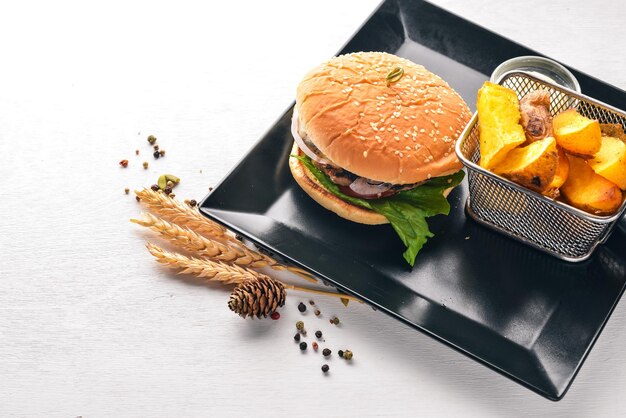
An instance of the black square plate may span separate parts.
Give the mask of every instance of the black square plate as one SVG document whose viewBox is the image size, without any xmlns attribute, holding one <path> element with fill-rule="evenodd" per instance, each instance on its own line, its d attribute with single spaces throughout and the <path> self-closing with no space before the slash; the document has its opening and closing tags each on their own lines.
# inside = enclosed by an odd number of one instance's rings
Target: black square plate
<svg viewBox="0 0 626 418">
<path fill-rule="evenodd" d="M 317 276 L 513 379 L 546 397 L 557 401 L 564 395 L 623 292 L 626 280 L 626 230 L 617 227 L 608 243 L 600 247 L 591 259 L 581 264 L 571 264 L 543 254 L 476 224 L 465 216 L 466 182 L 448 197 L 452 207 L 450 216 L 430 218 L 429 224 L 435 235 L 418 255 L 414 268 L 410 269 L 402 257 L 403 246 L 390 226 L 365 226 L 344 220 L 318 205 L 297 186 L 288 169 L 288 157 L 292 144 L 290 132 L 291 107 L 211 194 L 200 204 L 203 213 L 248 238 L 280 258 L 308 270 Z M 411 59 L 443 77 L 473 106 L 478 88 L 498 64 L 514 56 L 539 54 L 426 2 L 411 0 L 389 0 L 382 3 L 341 51 L 386 51 Z M 620 108 L 626 108 L 626 93 L 572 69 L 585 93 Z"/>
</svg>

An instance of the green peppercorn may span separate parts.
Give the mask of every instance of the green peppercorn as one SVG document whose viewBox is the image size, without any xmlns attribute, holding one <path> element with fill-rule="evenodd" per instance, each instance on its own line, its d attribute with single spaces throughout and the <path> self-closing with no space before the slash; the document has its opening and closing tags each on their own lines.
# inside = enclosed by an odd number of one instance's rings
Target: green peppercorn
<svg viewBox="0 0 626 418">
<path fill-rule="evenodd" d="M 338 350 L 338 353 L 339 357 L 343 358 L 344 354 L 344 351 L 342 350 Z"/>
<path fill-rule="evenodd" d="M 296 324 L 296 328 L 301 331 L 302 330 L 304 329 L 304 325 L 303 321 L 297 321 Z"/>
<path fill-rule="evenodd" d="M 334 316 L 332 320 L 331 320 L 334 325 L 338 325 L 340 322 L 339 318 L 335 317 Z"/>
<path fill-rule="evenodd" d="M 300 350 L 305 351 L 307 348 L 307 343 L 305 342 L 301 342 L 299 345 Z"/>
<path fill-rule="evenodd" d="M 343 358 L 347 360 L 351 360 L 353 356 L 353 353 L 349 350 L 345 350 L 345 352 L 343 354 Z"/>
<path fill-rule="evenodd" d="M 332 353 L 330 349 L 326 348 L 324 348 L 322 352 L 323 356 L 327 357 L 331 355 L 331 353 Z"/>
<path fill-rule="evenodd" d="M 327 373 L 329 370 L 329 366 L 326 364 L 324 364 L 321 368 L 321 370 L 325 373 Z"/>
<path fill-rule="evenodd" d="M 322 338 L 322 332 L 319 330 L 315 332 L 315 336 L 318 338 Z"/>
<path fill-rule="evenodd" d="M 304 313 L 306 310 L 307 309 L 305 304 L 301 302 L 300 302 L 298 306 L 298 310 L 302 313 Z"/>
<path fill-rule="evenodd" d="M 150 135 L 147 137 L 147 141 L 152 145 L 157 141 L 157 139 L 154 135 Z"/>
<path fill-rule="evenodd" d="M 300 341 L 300 337 L 301 338 L 299 333 L 297 333 L 294 335 L 294 339 L 297 343 L 298 342 Z"/>
</svg>

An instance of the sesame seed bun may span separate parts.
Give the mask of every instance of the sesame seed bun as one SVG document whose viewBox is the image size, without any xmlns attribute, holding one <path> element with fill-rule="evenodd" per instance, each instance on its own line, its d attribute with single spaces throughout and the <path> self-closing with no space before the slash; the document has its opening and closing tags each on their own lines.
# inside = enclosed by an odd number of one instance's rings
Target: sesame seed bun
<svg viewBox="0 0 626 418">
<path fill-rule="evenodd" d="M 463 168 L 454 151 L 455 142 L 471 117 L 467 104 L 446 82 L 420 65 L 388 53 L 374 52 L 360 52 L 336 57 L 322 64 L 307 74 L 297 89 L 296 101 L 299 129 L 333 164 L 362 177 L 392 184 L 410 184 L 456 172 Z M 395 67 L 401 67 L 405 73 L 398 81 L 387 85 L 386 77 Z"/>
</svg>

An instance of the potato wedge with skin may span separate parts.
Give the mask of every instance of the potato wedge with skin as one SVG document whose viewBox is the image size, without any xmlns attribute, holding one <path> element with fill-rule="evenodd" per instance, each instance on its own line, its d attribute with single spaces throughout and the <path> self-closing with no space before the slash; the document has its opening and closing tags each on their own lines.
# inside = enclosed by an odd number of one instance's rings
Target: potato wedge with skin
<svg viewBox="0 0 626 418">
<path fill-rule="evenodd" d="M 570 168 L 569 164 L 569 160 L 564 150 L 557 146 L 557 165 L 556 172 L 553 179 L 551 183 L 543 194 L 550 197 L 554 199 L 559 197 L 560 193 L 559 188 L 564 184 L 568 177 Z"/>
<path fill-rule="evenodd" d="M 600 127 L 602 136 L 605 136 L 617 138 L 623 141 L 626 141 L 626 135 L 623 128 L 621 124 L 602 124 L 601 122 Z"/>
<path fill-rule="evenodd" d="M 524 131 L 520 123 L 520 117 L 519 102 L 514 91 L 486 81 L 478 92 L 477 104 L 479 123 L 480 160 L 479 165 L 485 168 L 490 169 L 503 161 L 508 152 L 523 143 L 526 139 Z"/>
<path fill-rule="evenodd" d="M 569 109 L 556 115 L 553 120 L 553 126 L 554 132 L 558 145 L 565 149 L 566 152 L 579 156 L 588 157 L 592 156 L 600 149 L 601 143 L 601 134 L 600 125 L 597 120 L 590 119 L 583 116 L 573 109 Z"/>
<path fill-rule="evenodd" d="M 623 190 L 626 190 L 626 144 L 619 139 L 606 136 L 602 138 L 600 150 L 595 154 L 593 158 L 589 159 L 588 163 L 595 172 L 608 180 L 614 183 Z"/>
<path fill-rule="evenodd" d="M 601 176 L 595 173 L 591 167 L 582 159 L 574 156 L 569 155 L 570 168 L 570 172 L 567 180 L 560 190 L 566 202 L 575 207 L 596 215 L 609 215 L 615 212 L 621 204 L 623 199 L 622 192 L 618 186 Z"/>
<path fill-rule="evenodd" d="M 499 164 L 492 170 L 497 174 L 537 192 L 542 192 L 548 189 L 552 182 L 557 170 L 558 157 L 555 137 L 548 137 L 541 140 L 536 141 L 525 147 L 515 149 L 509 152 L 504 161 Z"/>
</svg>

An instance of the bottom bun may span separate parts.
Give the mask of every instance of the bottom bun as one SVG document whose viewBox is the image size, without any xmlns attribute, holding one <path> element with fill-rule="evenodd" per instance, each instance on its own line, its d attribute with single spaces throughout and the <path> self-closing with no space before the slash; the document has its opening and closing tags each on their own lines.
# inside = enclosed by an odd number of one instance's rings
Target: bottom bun
<svg viewBox="0 0 626 418">
<path fill-rule="evenodd" d="M 382 215 L 376 212 L 348 203 L 330 192 L 317 180 L 313 174 L 302 162 L 295 158 L 290 157 L 289 165 L 292 175 L 301 188 L 320 205 L 342 217 L 351 221 L 364 224 L 375 225 L 388 223 L 388 220 Z M 304 156 L 304 153 L 299 148 L 295 142 L 292 149 L 292 155 Z"/>
<path fill-rule="evenodd" d="M 385 224 L 390 222 L 384 216 L 378 213 L 349 203 L 341 199 L 327 190 L 315 177 L 311 171 L 298 159 L 290 157 L 289 162 L 290 170 L 295 180 L 304 191 L 319 204 L 325 208 L 348 220 L 359 223 L 373 225 Z M 291 154 L 301 156 L 305 155 L 294 142 Z M 453 188 L 444 189 L 443 195 L 447 197 Z"/>
</svg>

